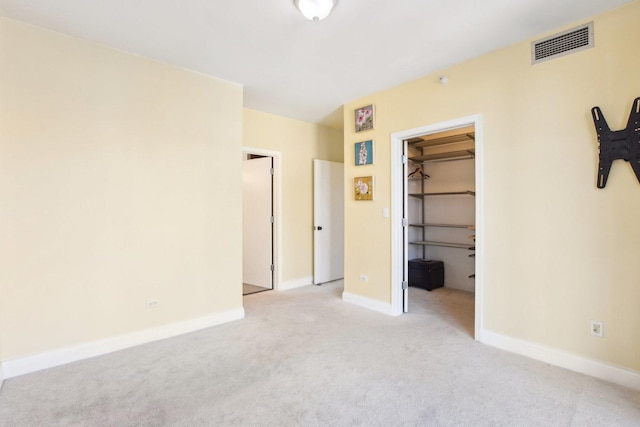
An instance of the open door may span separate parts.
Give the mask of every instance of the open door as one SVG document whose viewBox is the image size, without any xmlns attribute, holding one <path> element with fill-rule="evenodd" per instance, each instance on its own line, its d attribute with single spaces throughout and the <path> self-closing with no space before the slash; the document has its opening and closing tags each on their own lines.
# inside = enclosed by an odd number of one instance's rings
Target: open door
<svg viewBox="0 0 640 427">
<path fill-rule="evenodd" d="M 402 274 L 402 312 L 407 313 L 409 309 L 408 306 L 409 302 L 408 287 L 408 271 L 409 249 L 409 239 L 408 232 L 409 228 L 408 217 L 408 184 L 407 180 L 408 172 L 408 145 L 406 140 L 402 140 L 402 145 L 402 196 L 402 226 L 403 234 L 402 243 L 403 247 L 402 258 L 403 269 Z"/>
<path fill-rule="evenodd" d="M 475 115 L 394 133 L 391 136 L 391 156 L 392 218 L 391 227 L 392 281 L 391 305 L 393 316 L 407 311 L 408 260 L 416 258 L 439 261 L 447 265 L 447 287 L 474 293 L 474 339 L 481 341 L 483 310 L 483 217 L 483 159 L 482 115 Z"/>
<path fill-rule="evenodd" d="M 344 274 L 344 165 L 340 163 L 320 160 L 314 160 L 314 284 L 319 284 L 343 278 Z"/>
<path fill-rule="evenodd" d="M 243 284 L 255 287 L 259 290 L 273 289 L 273 189 L 273 157 L 261 157 L 243 160 Z"/>
</svg>

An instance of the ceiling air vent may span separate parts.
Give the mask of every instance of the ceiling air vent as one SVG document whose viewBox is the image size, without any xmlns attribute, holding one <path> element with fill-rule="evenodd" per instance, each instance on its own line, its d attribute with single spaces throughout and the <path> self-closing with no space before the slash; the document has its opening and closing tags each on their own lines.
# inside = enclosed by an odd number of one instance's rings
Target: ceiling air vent
<svg viewBox="0 0 640 427">
<path fill-rule="evenodd" d="M 549 37 L 532 42 L 531 47 L 532 65 L 544 61 L 573 53 L 590 48 L 594 46 L 594 41 L 593 22 L 589 23 Z"/>
</svg>

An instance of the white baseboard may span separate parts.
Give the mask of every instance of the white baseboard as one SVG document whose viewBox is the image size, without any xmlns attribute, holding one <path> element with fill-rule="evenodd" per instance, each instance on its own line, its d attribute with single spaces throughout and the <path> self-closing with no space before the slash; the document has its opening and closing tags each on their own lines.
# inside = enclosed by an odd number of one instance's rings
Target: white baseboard
<svg viewBox="0 0 640 427">
<path fill-rule="evenodd" d="M 313 276 L 309 276 L 292 280 L 286 281 L 279 283 L 277 290 L 281 291 L 293 289 L 313 284 Z"/>
<path fill-rule="evenodd" d="M 97 341 L 89 342 L 73 346 L 50 351 L 43 353 L 3 362 L 5 378 L 10 378 L 69 363 L 156 341 L 177 336 L 240 319 L 244 318 L 245 314 L 243 308 L 236 309 L 194 319 L 112 337 Z"/>
<path fill-rule="evenodd" d="M 604 363 L 589 359 L 557 349 L 502 335 L 486 330 L 482 330 L 481 341 L 485 344 L 535 359 L 557 366 L 588 375 L 633 389 L 640 390 L 640 372 L 635 371 Z"/>
<path fill-rule="evenodd" d="M 343 292 L 342 297 L 343 301 L 366 308 L 375 311 L 385 314 L 390 315 L 394 315 L 391 303 L 387 303 L 377 300 L 351 293 L 347 292 Z"/>
</svg>

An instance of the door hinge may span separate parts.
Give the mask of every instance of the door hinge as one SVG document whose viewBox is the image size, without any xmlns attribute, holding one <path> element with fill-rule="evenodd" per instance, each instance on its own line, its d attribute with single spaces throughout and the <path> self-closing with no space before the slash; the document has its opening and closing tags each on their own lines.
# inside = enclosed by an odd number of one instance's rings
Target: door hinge
<svg viewBox="0 0 640 427">
<path fill-rule="evenodd" d="M 402 281 L 402 288 L 403 290 L 407 290 L 408 288 L 408 282 L 406 281 Z"/>
<path fill-rule="evenodd" d="M 273 273 L 274 269 L 274 265 L 272 263 L 270 266 L 270 269 Z"/>
<path fill-rule="evenodd" d="M 406 218 L 402 218 L 402 225 L 403 227 L 407 227 L 408 225 L 408 219 Z"/>
<path fill-rule="evenodd" d="M 407 155 L 402 155 L 402 164 L 407 164 L 408 162 L 408 160 Z"/>
<path fill-rule="evenodd" d="M 274 216 L 271 216 L 270 219 L 271 224 L 274 224 L 275 221 Z"/>
<path fill-rule="evenodd" d="M 274 175 L 274 168 L 270 168 L 270 174 L 273 175 Z"/>
</svg>

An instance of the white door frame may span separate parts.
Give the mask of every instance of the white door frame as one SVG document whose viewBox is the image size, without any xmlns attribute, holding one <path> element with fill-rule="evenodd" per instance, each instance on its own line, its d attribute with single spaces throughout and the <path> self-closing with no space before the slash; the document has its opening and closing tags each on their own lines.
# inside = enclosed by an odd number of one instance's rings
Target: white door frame
<svg viewBox="0 0 640 427">
<path fill-rule="evenodd" d="M 482 116 L 478 114 L 398 132 L 391 134 L 390 148 L 391 152 L 391 170 L 392 212 L 391 216 L 392 258 L 392 285 L 391 302 L 393 315 L 401 315 L 403 311 L 402 284 L 404 269 L 404 232 L 402 223 L 404 199 L 404 190 L 406 178 L 402 172 L 403 141 L 411 138 L 468 126 L 475 125 L 475 183 L 476 233 L 475 310 L 475 340 L 482 341 L 484 301 L 483 297 L 485 252 L 484 247 L 484 224 L 485 220 L 484 201 L 484 165 Z"/>
<path fill-rule="evenodd" d="M 282 157 L 281 152 L 250 147 L 243 147 L 242 151 L 244 155 L 250 154 L 273 157 L 274 178 L 273 193 L 274 212 L 273 213 L 274 217 L 273 250 L 273 262 L 274 266 L 273 283 L 273 289 L 278 291 L 281 281 L 281 271 L 278 260 L 282 259 L 281 244 L 282 239 L 281 214 L 282 210 L 281 193 L 281 159 Z"/>
</svg>

